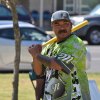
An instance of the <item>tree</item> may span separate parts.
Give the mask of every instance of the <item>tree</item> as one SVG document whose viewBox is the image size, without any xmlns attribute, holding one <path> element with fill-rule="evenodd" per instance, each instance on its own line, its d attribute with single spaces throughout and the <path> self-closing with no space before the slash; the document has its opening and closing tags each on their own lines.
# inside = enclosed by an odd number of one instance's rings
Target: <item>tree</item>
<svg viewBox="0 0 100 100">
<path fill-rule="evenodd" d="M 18 90 L 19 76 L 19 71 L 20 57 L 20 48 L 21 50 L 20 41 L 21 43 L 20 38 L 20 33 L 18 23 L 18 18 L 15 5 L 15 1 L 13 0 L 9 0 L 9 3 L 11 8 L 13 19 L 14 31 L 15 35 L 14 33 L 15 39 L 15 52 L 16 50 L 14 65 L 14 74 L 13 87 L 13 91 L 12 100 L 18 100 Z"/>
<path fill-rule="evenodd" d="M 13 87 L 12 100 L 18 100 L 18 90 L 19 76 L 19 70 L 20 56 L 20 48 L 21 50 L 20 42 L 21 44 L 20 37 L 20 33 L 18 23 L 18 18 L 15 5 L 16 3 L 15 2 L 17 1 L 11 0 L 1 0 L 1 4 L 2 3 L 8 6 L 9 6 L 12 12 L 12 16 L 14 29 L 15 43 L 15 54 L 16 52 L 15 56 L 14 65 L 14 69 L 13 74 L 14 72 L 14 78 L 12 84 L 13 82 Z"/>
</svg>

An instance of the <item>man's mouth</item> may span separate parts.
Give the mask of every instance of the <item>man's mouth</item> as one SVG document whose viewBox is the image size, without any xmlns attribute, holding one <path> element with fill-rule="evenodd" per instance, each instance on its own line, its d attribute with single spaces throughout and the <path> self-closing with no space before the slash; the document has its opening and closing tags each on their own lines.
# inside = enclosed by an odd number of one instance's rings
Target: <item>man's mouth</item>
<svg viewBox="0 0 100 100">
<path fill-rule="evenodd" d="M 60 34 L 61 33 L 67 33 L 67 30 L 60 30 L 58 33 Z"/>
</svg>

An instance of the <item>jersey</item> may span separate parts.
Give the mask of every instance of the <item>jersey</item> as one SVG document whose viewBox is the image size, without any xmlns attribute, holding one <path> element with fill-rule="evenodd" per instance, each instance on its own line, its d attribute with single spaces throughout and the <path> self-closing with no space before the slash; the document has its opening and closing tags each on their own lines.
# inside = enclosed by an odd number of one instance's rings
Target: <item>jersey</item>
<svg viewBox="0 0 100 100">
<path fill-rule="evenodd" d="M 71 69 L 68 70 L 71 72 L 68 74 L 64 71 L 59 71 L 52 69 L 51 69 L 46 66 L 46 77 L 45 84 L 44 95 L 44 99 L 42 100 L 91 100 L 90 97 L 88 81 L 87 75 L 85 71 L 86 61 L 86 48 L 82 40 L 75 35 L 72 35 L 66 39 L 65 40 L 60 42 L 61 43 L 56 43 L 56 42 L 47 46 L 43 49 L 42 54 L 47 56 L 50 57 L 55 57 L 57 59 L 67 67 L 69 66 L 70 69 L 71 66 L 75 66 Z"/>
</svg>

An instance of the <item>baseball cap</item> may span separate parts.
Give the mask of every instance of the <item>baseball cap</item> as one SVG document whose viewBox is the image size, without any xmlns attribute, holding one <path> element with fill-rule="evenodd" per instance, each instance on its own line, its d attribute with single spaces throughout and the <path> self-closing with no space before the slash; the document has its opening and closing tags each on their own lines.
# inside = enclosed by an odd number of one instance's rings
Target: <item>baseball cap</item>
<svg viewBox="0 0 100 100">
<path fill-rule="evenodd" d="M 57 11 L 52 14 L 51 21 L 52 22 L 59 20 L 65 19 L 66 20 L 70 21 L 70 17 L 68 12 L 63 10 L 58 10 L 60 11 Z"/>
</svg>

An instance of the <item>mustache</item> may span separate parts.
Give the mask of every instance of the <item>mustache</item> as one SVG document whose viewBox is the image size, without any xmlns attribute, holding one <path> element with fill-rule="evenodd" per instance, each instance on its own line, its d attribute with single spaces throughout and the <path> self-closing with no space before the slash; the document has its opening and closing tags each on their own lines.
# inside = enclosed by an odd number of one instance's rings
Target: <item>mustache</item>
<svg viewBox="0 0 100 100">
<path fill-rule="evenodd" d="M 57 33 L 67 33 L 67 30 L 61 30 Z"/>
</svg>

